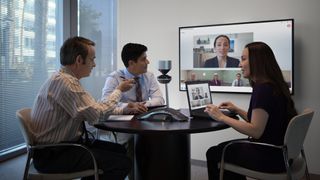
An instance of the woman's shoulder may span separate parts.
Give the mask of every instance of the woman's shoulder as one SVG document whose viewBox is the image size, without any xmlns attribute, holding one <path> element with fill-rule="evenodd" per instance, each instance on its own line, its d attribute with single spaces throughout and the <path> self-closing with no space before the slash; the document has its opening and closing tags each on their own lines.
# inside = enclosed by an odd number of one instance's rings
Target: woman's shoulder
<svg viewBox="0 0 320 180">
<path fill-rule="evenodd" d="M 206 60 L 204 64 L 204 67 L 218 67 L 218 60 L 216 56 L 212 58 Z"/>
<path fill-rule="evenodd" d="M 271 83 L 267 82 L 261 82 L 259 83 L 255 83 L 253 87 L 253 88 L 257 89 L 261 89 L 265 88 L 268 89 L 272 89 L 272 87 L 273 87 Z"/>
<path fill-rule="evenodd" d="M 233 57 L 227 56 L 227 59 L 233 61 L 239 61 L 239 59 Z"/>
<path fill-rule="evenodd" d="M 256 93 L 271 94 L 273 93 L 274 89 L 271 83 L 263 82 L 265 83 L 255 83 L 253 87 L 253 91 Z"/>
<path fill-rule="evenodd" d="M 217 58 L 217 56 L 213 57 L 208 59 L 207 58 L 205 62 L 215 61 L 219 60 Z"/>
</svg>

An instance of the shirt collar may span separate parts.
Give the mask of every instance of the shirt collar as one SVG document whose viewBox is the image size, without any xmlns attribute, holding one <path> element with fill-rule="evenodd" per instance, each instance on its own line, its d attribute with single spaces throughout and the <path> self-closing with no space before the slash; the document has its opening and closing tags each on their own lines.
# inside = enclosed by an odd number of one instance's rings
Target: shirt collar
<svg viewBox="0 0 320 180">
<path fill-rule="evenodd" d="M 70 69 L 65 66 L 61 66 L 59 72 L 63 74 L 65 74 L 72 77 L 70 80 L 75 83 L 75 82 L 79 83 L 79 80 L 76 76 Z"/>
<path fill-rule="evenodd" d="M 70 69 L 65 66 L 61 66 L 60 68 L 60 72 L 63 73 L 67 74 L 78 80 L 78 79 L 75 75 Z"/>
<path fill-rule="evenodd" d="M 129 72 L 127 68 L 125 69 L 123 70 L 125 71 L 123 71 L 126 78 L 130 79 L 131 78 L 137 77 L 141 78 L 142 76 L 142 74 L 141 74 L 137 76 L 136 76 Z"/>
</svg>

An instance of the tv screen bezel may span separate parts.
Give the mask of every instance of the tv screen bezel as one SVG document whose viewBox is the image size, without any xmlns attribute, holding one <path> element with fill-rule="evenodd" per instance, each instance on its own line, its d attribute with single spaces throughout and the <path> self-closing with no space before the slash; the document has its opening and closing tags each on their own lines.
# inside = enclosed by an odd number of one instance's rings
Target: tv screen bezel
<svg viewBox="0 0 320 180">
<path fill-rule="evenodd" d="M 179 76 L 179 90 L 182 91 L 186 91 L 186 88 L 182 89 L 182 85 L 184 84 L 182 81 L 181 53 L 181 30 L 189 28 L 198 28 L 205 27 L 203 28 L 209 27 L 228 26 L 246 24 L 254 24 L 274 22 L 279 22 L 283 21 L 283 22 L 287 21 L 291 21 L 292 26 L 291 31 L 291 58 L 292 56 L 291 63 L 291 85 L 290 94 L 293 95 L 295 90 L 294 85 L 294 21 L 293 17 L 288 19 L 275 19 L 271 20 L 253 21 L 242 22 L 228 23 L 215 24 L 205 25 L 189 26 L 185 26 L 179 27 Z M 213 91 L 210 85 L 210 92 L 213 93 L 230 93 L 247 94 L 251 94 L 252 90 L 249 92 L 239 90 L 235 91 L 236 90 L 230 91 Z M 210 81 L 208 80 L 197 80 L 200 81 Z"/>
</svg>

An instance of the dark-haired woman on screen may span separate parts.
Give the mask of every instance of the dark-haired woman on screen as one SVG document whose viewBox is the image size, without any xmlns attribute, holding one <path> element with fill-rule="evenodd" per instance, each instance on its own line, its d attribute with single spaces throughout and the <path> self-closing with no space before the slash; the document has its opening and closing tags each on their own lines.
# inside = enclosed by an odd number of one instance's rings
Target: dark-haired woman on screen
<svg viewBox="0 0 320 180">
<path fill-rule="evenodd" d="M 239 67 L 239 59 L 233 58 L 228 56 L 228 52 L 230 48 L 230 40 L 228 36 L 224 35 L 220 35 L 215 38 L 213 46 L 214 46 L 214 51 L 216 52 L 217 56 L 212 58 L 205 61 L 204 67 L 207 68 L 212 68 L 210 67 L 217 68 L 224 68 L 235 67 L 235 68 Z"/>
<path fill-rule="evenodd" d="M 241 133 L 249 136 L 248 140 L 264 143 L 268 143 L 276 145 L 282 145 L 287 126 L 291 118 L 297 114 L 288 86 L 284 79 L 280 68 L 270 47 L 266 44 L 262 42 L 254 42 L 246 45 L 241 57 L 240 67 L 245 78 L 248 78 L 253 90 L 248 110 L 247 112 L 241 109 L 230 102 L 224 102 L 218 106 L 212 105 L 208 105 L 205 111 L 212 117 L 217 120 L 225 123 Z M 225 155 L 225 161 L 251 169 L 267 172 L 281 172 L 285 171 L 285 167 L 282 156 L 282 152 L 279 150 L 269 149 L 265 147 L 248 144 L 233 144 L 228 149 Z M 206 152 L 208 169 L 209 179 L 219 179 L 219 173 L 218 164 L 220 161 L 223 147 L 231 141 L 228 141 L 212 147 Z M 220 108 L 225 108 L 237 113 L 246 121 L 241 121 L 228 117 L 221 113 Z M 224 179 L 246 179 L 244 176 L 230 172 L 225 171 L 224 175 Z"/>
</svg>

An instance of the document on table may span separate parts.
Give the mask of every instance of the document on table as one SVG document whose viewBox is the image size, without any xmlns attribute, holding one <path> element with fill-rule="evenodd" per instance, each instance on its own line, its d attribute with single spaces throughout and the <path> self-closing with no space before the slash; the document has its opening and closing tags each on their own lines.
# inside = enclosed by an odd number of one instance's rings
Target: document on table
<svg viewBox="0 0 320 180">
<path fill-rule="evenodd" d="M 111 115 L 104 121 L 128 121 L 133 120 L 131 119 L 135 116 L 133 115 Z"/>
</svg>

